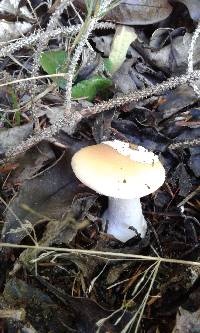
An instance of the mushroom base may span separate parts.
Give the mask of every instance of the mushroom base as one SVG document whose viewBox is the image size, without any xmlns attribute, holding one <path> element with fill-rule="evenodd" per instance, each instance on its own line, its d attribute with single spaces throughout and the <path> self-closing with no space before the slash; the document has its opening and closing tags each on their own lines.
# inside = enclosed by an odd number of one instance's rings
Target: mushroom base
<svg viewBox="0 0 200 333">
<path fill-rule="evenodd" d="M 126 242 L 127 241 L 138 234 L 140 234 L 141 238 L 144 238 L 146 231 L 147 227 L 147 223 L 142 213 L 141 204 L 139 198 L 129 199 L 125 199 L 111 198 L 110 196 L 109 201 L 108 209 L 103 213 L 103 219 L 108 222 L 108 226 L 107 233 L 112 234 L 114 237 L 122 242 Z"/>
</svg>

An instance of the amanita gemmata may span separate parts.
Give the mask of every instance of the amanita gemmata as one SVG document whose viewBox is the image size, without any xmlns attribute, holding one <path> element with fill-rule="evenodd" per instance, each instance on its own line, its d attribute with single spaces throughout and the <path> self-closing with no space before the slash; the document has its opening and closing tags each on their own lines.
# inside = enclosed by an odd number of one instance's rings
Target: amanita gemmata
<svg viewBox="0 0 200 333">
<path fill-rule="evenodd" d="M 81 182 L 97 192 L 104 195 L 108 196 L 108 207 L 103 216 L 104 219 L 107 220 L 108 226 L 107 232 L 122 242 L 125 242 L 138 234 L 144 239 L 147 228 L 147 223 L 142 213 L 140 198 L 149 194 L 157 190 L 163 183 L 165 179 L 165 170 L 158 158 L 158 156 L 151 152 L 140 146 L 132 146 L 128 143 L 117 140 L 112 141 L 107 141 L 100 144 L 89 146 L 82 149 L 75 154 L 72 159 L 72 167 L 76 176 Z"/>
</svg>

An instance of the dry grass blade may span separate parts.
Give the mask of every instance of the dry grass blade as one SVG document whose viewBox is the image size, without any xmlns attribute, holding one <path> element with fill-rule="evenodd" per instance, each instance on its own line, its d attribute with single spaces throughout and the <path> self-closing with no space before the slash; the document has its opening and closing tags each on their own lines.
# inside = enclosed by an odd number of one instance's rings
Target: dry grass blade
<svg viewBox="0 0 200 333">
<path fill-rule="evenodd" d="M 9 248 L 28 249 L 28 248 L 37 250 L 42 251 L 52 251 L 65 253 L 84 254 L 90 256 L 104 257 L 110 260 L 116 260 L 116 258 L 131 260 L 152 261 L 163 263 L 170 263 L 183 265 L 190 266 L 196 266 L 200 267 L 200 262 L 175 259 L 171 258 L 156 257 L 150 256 L 131 254 L 122 253 L 108 252 L 92 250 L 73 249 L 67 248 L 51 247 L 45 246 L 23 245 L 24 244 L 17 245 L 19 244 L 5 243 L 1 242 L 0 245 L 1 248 Z"/>
</svg>

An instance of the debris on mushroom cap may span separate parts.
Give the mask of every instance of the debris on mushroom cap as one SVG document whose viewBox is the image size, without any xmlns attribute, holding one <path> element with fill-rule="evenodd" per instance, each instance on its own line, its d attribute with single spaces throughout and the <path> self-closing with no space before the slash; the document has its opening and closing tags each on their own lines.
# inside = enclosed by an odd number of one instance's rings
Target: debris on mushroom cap
<svg viewBox="0 0 200 333">
<path fill-rule="evenodd" d="M 154 154 L 154 153 L 147 150 L 144 147 L 140 146 L 135 146 L 134 149 L 133 150 L 129 143 L 117 140 L 113 140 L 115 141 L 108 141 L 102 142 L 102 144 L 106 144 L 117 150 L 119 153 L 125 156 L 128 156 L 131 160 L 143 163 L 148 163 L 150 164 L 159 161 L 158 156 Z M 136 147 L 138 148 L 136 149 L 135 147 Z"/>
<path fill-rule="evenodd" d="M 100 144 L 86 147 L 77 152 L 72 159 L 72 167 L 75 174 L 80 181 L 97 192 L 115 198 L 129 199 L 138 197 L 142 197 L 151 193 L 158 189 L 163 183 L 165 179 L 165 171 L 157 156 L 150 152 L 139 146 L 135 149 L 130 148 L 129 144 L 117 140 L 115 141 L 107 141 Z"/>
</svg>

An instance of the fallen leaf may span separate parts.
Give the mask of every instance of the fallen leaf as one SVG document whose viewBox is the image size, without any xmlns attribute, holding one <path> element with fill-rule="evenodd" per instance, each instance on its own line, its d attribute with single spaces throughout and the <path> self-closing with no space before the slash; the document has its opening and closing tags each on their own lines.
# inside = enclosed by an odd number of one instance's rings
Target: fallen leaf
<svg viewBox="0 0 200 333">
<path fill-rule="evenodd" d="M 87 80 L 84 80 L 80 82 L 73 86 L 72 91 L 72 97 L 76 99 L 85 97 L 88 101 L 92 101 L 97 94 L 98 93 L 99 93 L 112 85 L 112 80 L 98 76 L 95 76 Z"/>
<path fill-rule="evenodd" d="M 55 50 L 51 51 L 46 51 L 41 53 L 40 59 L 40 63 L 44 71 L 48 73 L 49 75 L 54 74 L 61 73 L 65 73 L 66 71 L 67 53 L 63 50 Z M 62 77 L 52 77 L 52 80 L 57 83 L 57 84 L 60 88 L 65 89 L 66 84 L 66 80 Z"/>
<path fill-rule="evenodd" d="M 108 13 L 104 18 L 105 19 L 117 22 L 118 23 L 130 25 L 144 25 L 151 24 L 162 21 L 169 16 L 172 10 L 171 6 L 167 0 L 122 0 L 120 4 L 110 11 Z"/>
<path fill-rule="evenodd" d="M 180 307 L 176 317 L 176 324 L 174 328 L 172 333 L 185 333 L 200 332 L 200 309 L 194 312 L 190 312 Z"/>
<path fill-rule="evenodd" d="M 3 20 L 1 20 L 0 25 L 0 40 L 1 42 L 5 42 L 11 40 L 16 39 L 22 36 L 31 30 L 32 26 L 32 24 L 24 21 L 25 22 L 11 22 Z"/>
<path fill-rule="evenodd" d="M 95 44 L 97 50 L 102 53 L 104 57 L 108 57 L 110 53 L 111 46 L 113 37 L 113 35 L 105 35 L 107 36 L 101 35 L 103 36 L 94 36 L 92 39 L 92 40 Z"/>
<path fill-rule="evenodd" d="M 105 15 L 103 19 L 113 21 L 117 23 L 129 25 L 144 25 L 151 24 L 162 21 L 169 16 L 172 11 L 172 7 L 167 0 L 123 0 Z M 85 9 L 84 0 L 75 0 L 74 3 L 78 8 Z"/>
<path fill-rule="evenodd" d="M 75 220 L 73 216 L 69 213 L 61 220 L 50 220 L 43 234 L 42 238 L 38 243 L 38 245 L 42 247 L 55 245 L 56 244 L 65 244 L 67 247 L 69 244 L 75 236 L 78 230 L 81 226 L 82 224 Z M 20 256 L 20 262 L 30 270 L 34 268 L 34 265 L 32 261 L 33 260 L 38 257 L 42 251 L 43 250 L 34 249 L 30 249 L 28 248 L 22 252 Z M 70 257 L 69 255 L 69 259 L 70 261 Z"/>
<path fill-rule="evenodd" d="M 176 180 L 178 180 L 179 188 L 179 195 L 184 197 L 188 195 L 190 192 L 192 188 L 192 185 L 191 178 L 188 173 L 183 163 L 181 161 L 177 167 L 174 172 L 173 175 L 172 180 L 173 184 Z"/>
<path fill-rule="evenodd" d="M 101 77 L 96 75 L 96 76 L 90 78 L 82 81 L 76 84 L 72 88 L 72 96 L 74 99 L 85 98 L 89 101 L 92 101 L 97 94 L 98 93 L 112 85 L 112 81 L 109 79 Z M 40 63 L 42 67 L 48 74 L 65 73 L 66 69 L 67 53 L 61 50 L 57 50 L 55 51 L 49 51 L 43 52 L 40 58 Z M 52 78 L 52 80 L 56 82 L 60 88 L 65 89 L 67 82 L 65 78 L 62 77 L 58 78 Z"/>
<path fill-rule="evenodd" d="M 139 130 L 134 122 L 129 120 L 119 119 L 121 120 L 113 120 L 112 123 L 112 127 L 117 130 L 124 135 L 125 138 L 131 143 L 143 146 L 144 147 L 149 150 L 154 151 L 164 152 L 166 149 L 169 142 L 169 140 L 164 136 L 158 133 L 155 129 L 151 128 L 146 128 L 146 130 L 144 131 Z"/>
<path fill-rule="evenodd" d="M 189 160 L 189 163 L 188 164 L 190 168 L 193 172 L 196 177 L 200 177 L 200 154 L 192 154 Z"/>
<path fill-rule="evenodd" d="M 188 86 L 189 85 L 181 85 L 172 91 L 168 92 L 162 96 L 163 100 L 163 102 L 159 105 L 158 106 L 157 111 L 155 115 L 157 122 L 159 122 L 169 118 L 181 111 L 182 109 L 187 107 L 196 102 L 198 99 L 197 95 L 195 93 L 193 88 Z"/>
<path fill-rule="evenodd" d="M 3 13 L 7 13 L 15 15 L 19 17 L 20 17 L 20 15 L 24 17 L 29 19 L 33 19 L 33 17 L 31 13 L 28 9 L 27 6 L 21 5 L 20 6 L 20 1 L 22 4 L 22 1 L 18 0 L 2 0 L 0 4 L 0 12 Z"/>
<path fill-rule="evenodd" d="M 175 0 L 176 2 L 180 2 L 184 4 L 187 8 L 189 12 L 192 19 L 196 21 L 198 21 L 200 17 L 200 7 L 199 0 Z"/>
<path fill-rule="evenodd" d="M 30 149 L 22 156 L 15 160 L 20 162 L 18 162 L 18 167 L 14 170 L 9 178 L 9 184 L 14 185 L 18 184 L 22 185 L 25 180 L 30 179 L 34 177 L 37 177 L 37 174 L 41 172 L 52 164 L 55 159 L 55 155 L 52 148 L 48 142 L 41 142 L 36 146 Z"/>
<path fill-rule="evenodd" d="M 7 173 L 11 171 L 12 170 L 14 170 L 20 165 L 16 163 L 9 163 L 7 164 L 6 164 L 2 166 L 0 166 L 0 173 Z"/>
<path fill-rule="evenodd" d="M 67 212 L 68 208 L 71 204 L 74 195 L 79 192 L 79 183 L 74 174 L 71 168 L 71 157 L 73 153 L 73 147 L 67 151 L 67 152 L 59 161 L 45 171 L 45 170 L 40 174 L 34 178 L 25 180 L 22 185 L 17 196 L 14 198 L 9 206 L 10 210 L 7 210 L 5 218 L 6 222 L 2 231 L 2 239 L 7 242 L 19 243 L 28 233 L 26 229 L 27 221 L 34 226 L 39 220 L 38 214 L 47 216 L 50 219 L 61 219 L 63 215 Z M 30 210 L 24 209 L 22 205 L 30 206 Z"/>
<path fill-rule="evenodd" d="M 30 285 L 23 281 L 22 280 L 13 278 L 7 281 L 4 291 L 4 298 L 10 307 L 17 306 L 21 306 L 25 309 L 26 313 L 26 320 L 30 321 L 30 322 L 36 330 L 38 332 L 43 333 L 47 332 L 58 333 L 64 333 L 68 332 L 68 327 L 74 328 L 75 325 L 72 312 L 69 308 L 65 309 L 61 305 L 57 304 L 45 293 L 40 290 L 40 289 Z"/>
<path fill-rule="evenodd" d="M 160 69 L 169 75 L 169 72 L 173 72 L 173 75 L 178 74 L 185 73 L 188 65 L 188 50 L 190 46 L 192 38 L 192 34 L 186 33 L 182 36 L 178 36 L 173 39 L 171 43 L 163 47 L 159 50 L 152 50 L 149 48 L 145 48 L 144 52 L 141 52 L 146 56 L 148 60 Z M 196 43 L 194 48 L 193 61 L 194 67 L 198 65 L 200 61 L 199 57 L 200 47 L 200 43 Z"/>
<path fill-rule="evenodd" d="M 74 312 L 78 320 L 76 321 L 77 325 L 78 332 L 87 333 L 96 333 L 99 326 L 99 333 L 106 333 L 110 332 L 115 333 L 120 333 L 127 323 L 131 318 L 133 314 L 131 312 L 124 310 L 117 311 L 115 315 L 111 316 L 112 311 L 103 308 L 93 300 L 81 297 L 72 297 L 61 291 L 55 287 L 39 276 L 38 279 L 42 284 L 42 285 L 46 286 L 47 290 L 55 296 L 66 305 L 70 305 L 70 307 Z M 102 321 L 100 325 L 97 323 L 104 319 L 107 320 Z M 122 319 L 116 323 L 118 318 Z"/>
<path fill-rule="evenodd" d="M 15 147 L 20 144 L 21 144 L 22 141 L 26 139 L 32 134 L 33 130 L 33 126 L 32 122 L 21 126 L 17 126 L 9 129 L 0 129 L 0 144 L 5 153 L 7 149 Z"/>
</svg>

